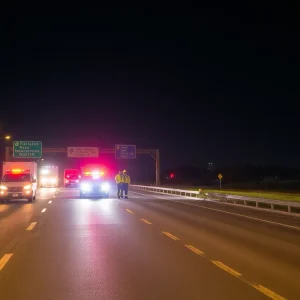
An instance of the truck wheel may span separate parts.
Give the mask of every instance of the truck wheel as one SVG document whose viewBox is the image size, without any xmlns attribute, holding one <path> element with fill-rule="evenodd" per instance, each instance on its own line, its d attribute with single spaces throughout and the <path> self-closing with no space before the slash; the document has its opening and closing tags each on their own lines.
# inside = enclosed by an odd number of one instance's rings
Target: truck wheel
<svg viewBox="0 0 300 300">
<path fill-rule="evenodd" d="M 31 198 L 27 198 L 27 199 L 29 203 L 33 202 L 33 196 L 29 197 Z"/>
</svg>

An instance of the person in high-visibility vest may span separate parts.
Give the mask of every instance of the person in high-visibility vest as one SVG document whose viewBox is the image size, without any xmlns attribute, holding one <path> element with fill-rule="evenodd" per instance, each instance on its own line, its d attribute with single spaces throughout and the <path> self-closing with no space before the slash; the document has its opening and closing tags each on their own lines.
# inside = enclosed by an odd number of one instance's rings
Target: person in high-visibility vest
<svg viewBox="0 0 300 300">
<path fill-rule="evenodd" d="M 122 189 L 123 189 L 125 196 L 126 199 L 128 199 L 128 192 L 130 181 L 130 176 L 128 175 L 126 170 L 124 170 L 123 173 Z"/>
<path fill-rule="evenodd" d="M 121 196 L 123 199 L 123 186 L 122 188 L 123 182 L 123 175 L 122 171 L 118 171 L 120 172 L 115 176 L 115 180 L 117 185 L 117 197 L 120 199 Z"/>
</svg>

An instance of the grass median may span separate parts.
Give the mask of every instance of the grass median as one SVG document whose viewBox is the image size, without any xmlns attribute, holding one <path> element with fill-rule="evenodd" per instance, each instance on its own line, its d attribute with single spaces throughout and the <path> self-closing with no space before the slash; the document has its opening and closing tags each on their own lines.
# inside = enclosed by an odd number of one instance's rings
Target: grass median
<svg viewBox="0 0 300 300">
<path fill-rule="evenodd" d="M 300 203 L 300 193 L 287 193 L 283 192 L 265 191 L 257 191 L 231 190 L 227 190 L 209 189 L 201 188 L 202 192 L 205 193 L 212 193 L 227 194 L 243 196 L 256 198 L 260 198 L 276 200 L 289 201 L 299 201 Z M 184 188 L 182 189 L 195 190 L 199 191 L 199 188 Z"/>
</svg>

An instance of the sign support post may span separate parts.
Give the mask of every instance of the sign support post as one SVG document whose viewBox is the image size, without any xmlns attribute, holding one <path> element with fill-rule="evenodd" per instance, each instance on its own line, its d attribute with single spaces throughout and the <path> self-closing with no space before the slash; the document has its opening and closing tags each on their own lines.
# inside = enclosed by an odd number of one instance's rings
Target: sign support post
<svg viewBox="0 0 300 300">
<path fill-rule="evenodd" d="M 219 174 L 218 176 L 220 184 L 220 191 L 222 187 L 222 176 L 223 178 L 222 174 Z"/>
<path fill-rule="evenodd" d="M 160 156 L 159 149 L 156 149 L 155 153 L 156 169 L 156 186 L 159 186 L 160 184 Z"/>
</svg>

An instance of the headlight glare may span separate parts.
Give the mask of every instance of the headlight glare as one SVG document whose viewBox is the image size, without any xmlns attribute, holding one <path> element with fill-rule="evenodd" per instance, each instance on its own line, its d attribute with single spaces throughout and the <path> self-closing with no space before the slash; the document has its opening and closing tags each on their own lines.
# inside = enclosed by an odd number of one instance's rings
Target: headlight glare
<svg viewBox="0 0 300 300">
<path fill-rule="evenodd" d="M 91 186 L 87 183 L 81 183 L 80 188 L 81 190 L 87 192 L 91 190 Z"/>
<path fill-rule="evenodd" d="M 101 189 L 105 191 L 108 191 L 109 189 L 109 184 L 106 182 L 101 184 Z"/>
</svg>

